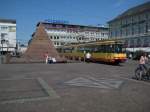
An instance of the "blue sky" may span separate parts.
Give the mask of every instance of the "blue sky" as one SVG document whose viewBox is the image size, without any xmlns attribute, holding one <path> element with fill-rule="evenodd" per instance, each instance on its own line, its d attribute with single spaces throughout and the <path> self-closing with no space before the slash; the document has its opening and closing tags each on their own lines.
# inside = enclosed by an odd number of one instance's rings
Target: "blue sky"
<svg viewBox="0 0 150 112">
<path fill-rule="evenodd" d="M 31 38 L 31 34 L 35 31 L 36 25 L 38 22 L 43 20 L 48 19 L 66 20 L 73 24 L 92 25 L 102 24 L 106 24 L 109 21 L 114 18 L 118 15 L 130 8 L 148 1 L 150 1 L 150 0 L 0 0 L 0 18 L 12 19 L 16 19 L 17 23 L 17 39 L 18 39 L 22 42 L 26 42 Z"/>
</svg>

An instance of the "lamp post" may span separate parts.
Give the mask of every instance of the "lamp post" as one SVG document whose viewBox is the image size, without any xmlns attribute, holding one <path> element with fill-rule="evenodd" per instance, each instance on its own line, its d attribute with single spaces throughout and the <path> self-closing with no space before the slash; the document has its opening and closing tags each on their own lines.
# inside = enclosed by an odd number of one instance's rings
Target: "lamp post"
<svg viewBox="0 0 150 112">
<path fill-rule="evenodd" d="M 6 41 L 7 47 L 7 55 L 9 51 L 8 52 L 9 48 L 9 41 L 8 40 Z"/>
<path fill-rule="evenodd" d="M 3 50 L 3 45 L 5 41 L 5 39 L 1 39 L 2 48 L 1 53 L 1 63 L 3 64 L 4 63 Z"/>
<path fill-rule="evenodd" d="M 3 39 L 1 40 L 2 48 L 1 54 L 3 55 L 3 45 L 5 41 L 5 39 Z"/>
</svg>

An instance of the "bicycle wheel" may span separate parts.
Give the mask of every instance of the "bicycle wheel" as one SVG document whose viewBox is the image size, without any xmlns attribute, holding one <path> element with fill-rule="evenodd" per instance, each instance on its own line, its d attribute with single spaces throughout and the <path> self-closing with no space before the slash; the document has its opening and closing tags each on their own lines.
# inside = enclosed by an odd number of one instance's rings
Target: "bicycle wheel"
<svg viewBox="0 0 150 112">
<path fill-rule="evenodd" d="M 150 67 L 147 71 L 146 75 L 148 80 L 150 80 Z"/>
<path fill-rule="evenodd" d="M 137 69 L 135 72 L 135 76 L 137 80 L 142 80 L 143 72 L 141 69 Z"/>
</svg>

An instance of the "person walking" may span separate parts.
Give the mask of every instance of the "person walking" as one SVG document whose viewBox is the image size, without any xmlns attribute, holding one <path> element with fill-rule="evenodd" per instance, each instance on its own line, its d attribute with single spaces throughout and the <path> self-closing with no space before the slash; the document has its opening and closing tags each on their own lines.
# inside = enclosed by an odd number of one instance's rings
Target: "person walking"
<svg viewBox="0 0 150 112">
<path fill-rule="evenodd" d="M 48 53 L 47 51 L 44 55 L 45 59 L 45 63 L 48 64 L 48 60 L 49 58 Z"/>
</svg>

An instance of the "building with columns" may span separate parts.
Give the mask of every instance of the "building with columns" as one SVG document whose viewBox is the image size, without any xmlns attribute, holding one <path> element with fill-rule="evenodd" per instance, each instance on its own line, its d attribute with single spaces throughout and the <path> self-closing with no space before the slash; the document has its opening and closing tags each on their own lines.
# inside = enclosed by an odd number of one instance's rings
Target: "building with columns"
<svg viewBox="0 0 150 112">
<path fill-rule="evenodd" d="M 16 20 L 8 19 L 0 19 L 0 50 L 1 54 L 4 54 L 8 52 L 15 52 L 16 48 Z"/>
<path fill-rule="evenodd" d="M 120 39 L 124 40 L 126 49 L 132 52 L 134 52 L 138 50 L 143 50 L 147 52 L 150 52 L 150 2 L 146 2 L 146 3 L 140 5 L 129 9 L 112 20 L 108 22 L 109 26 L 109 38 L 114 39 Z"/>
<path fill-rule="evenodd" d="M 86 42 L 100 40 L 109 38 L 108 37 L 108 28 L 104 27 L 92 26 L 76 25 L 63 22 L 55 21 L 50 21 L 52 22 L 46 21 L 42 22 L 40 22 L 37 24 L 37 28 L 41 23 L 44 27 L 46 32 L 49 37 L 49 39 L 54 43 L 52 44 L 56 47 L 55 48 L 61 47 L 61 46 L 66 44 L 71 43 Z M 34 36 L 34 32 L 32 36 L 32 37 Z"/>
</svg>

